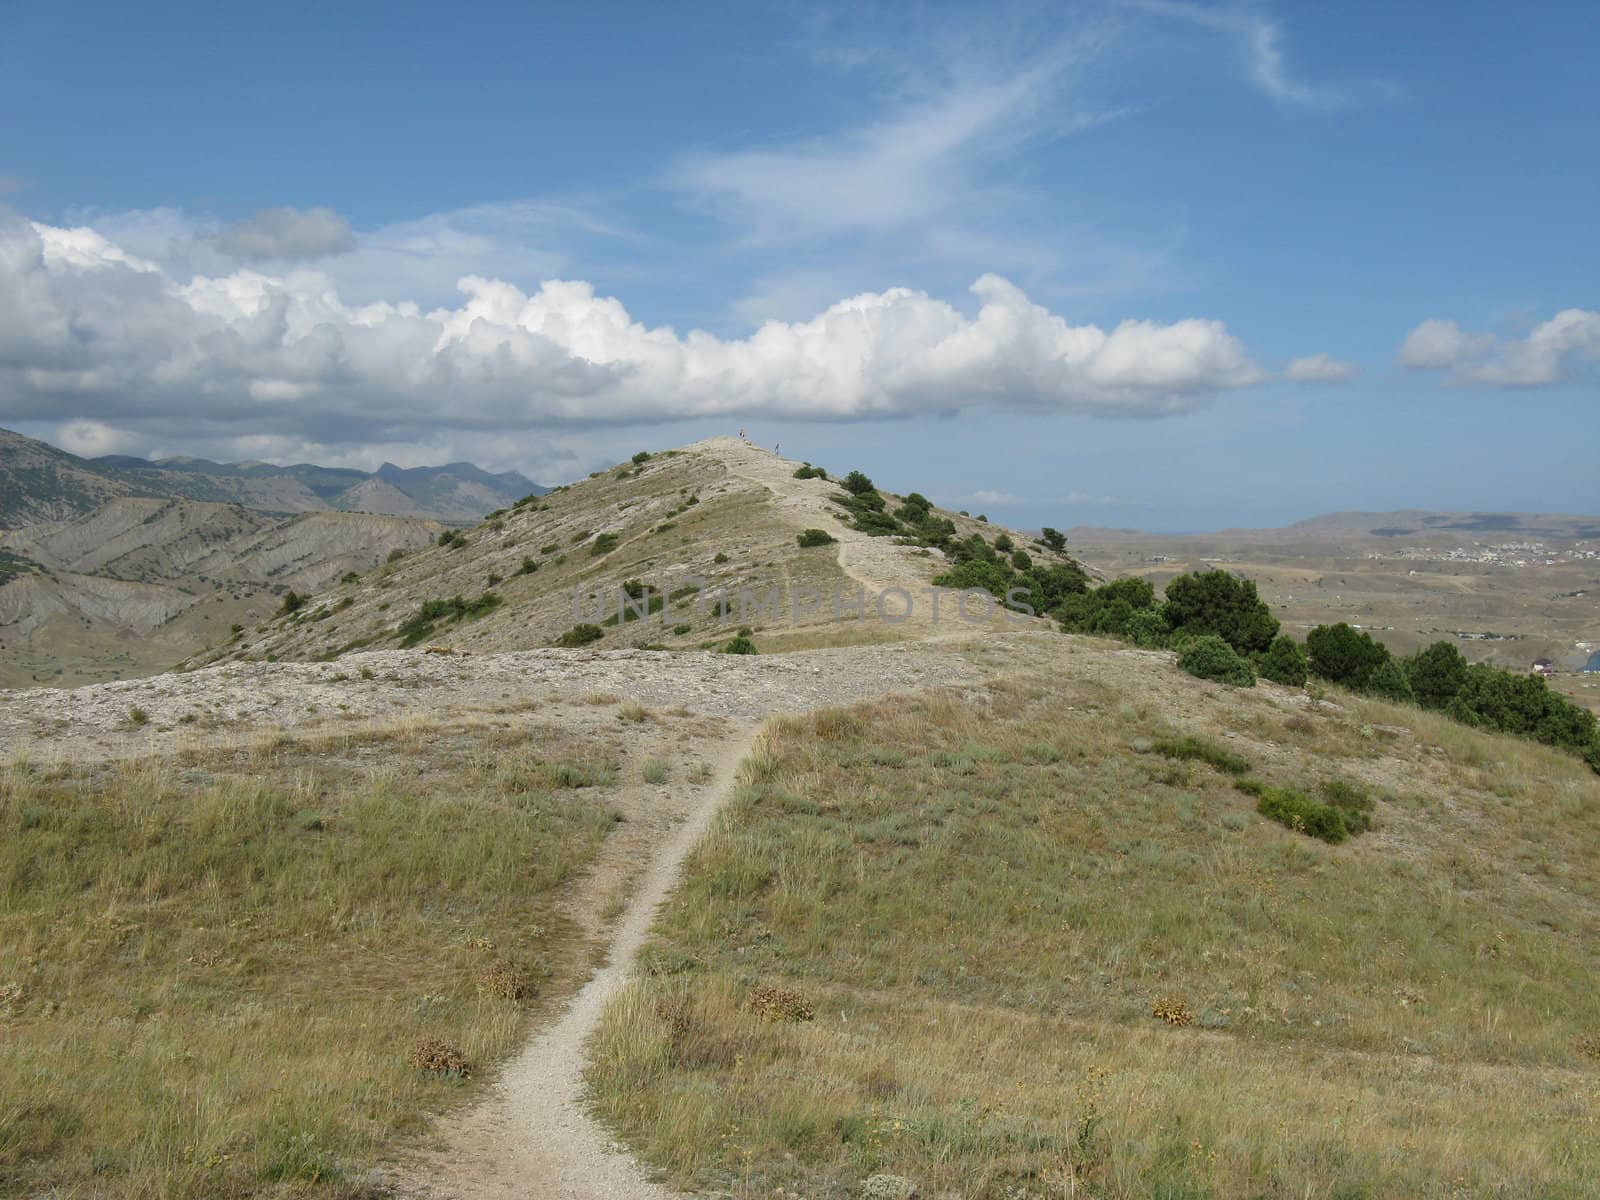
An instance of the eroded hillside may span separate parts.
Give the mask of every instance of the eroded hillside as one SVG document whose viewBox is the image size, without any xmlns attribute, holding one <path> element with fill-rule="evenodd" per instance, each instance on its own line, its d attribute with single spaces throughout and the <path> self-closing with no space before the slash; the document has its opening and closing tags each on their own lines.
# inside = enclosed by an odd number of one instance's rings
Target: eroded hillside
<svg viewBox="0 0 1600 1200">
<path fill-rule="evenodd" d="M 264 618 L 278 607 L 285 590 L 322 588 L 348 573 L 369 570 L 393 552 L 431 544 L 443 527 L 432 521 L 322 511 L 289 518 L 270 516 L 234 505 L 119 497 L 83 515 L 0 534 L 0 548 L 9 563 L 0 584 L 0 686 L 82 682 L 145 674 L 168 667 L 202 647 L 227 641 L 233 629 Z"/>
</svg>

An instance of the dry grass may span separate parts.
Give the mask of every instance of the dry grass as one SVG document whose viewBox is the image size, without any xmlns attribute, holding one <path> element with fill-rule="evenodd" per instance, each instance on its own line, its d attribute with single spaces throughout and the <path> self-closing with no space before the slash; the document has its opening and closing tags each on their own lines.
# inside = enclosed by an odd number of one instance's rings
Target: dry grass
<svg viewBox="0 0 1600 1200">
<path fill-rule="evenodd" d="M 996 687 L 966 700 L 937 696 L 828 713 L 773 726 L 736 803 L 698 853 L 646 959 L 647 970 L 605 1018 L 591 1075 L 600 1111 L 677 1185 L 760 1196 L 780 1187 L 819 1197 L 853 1194 L 877 1171 L 911 1177 L 926 1195 L 1017 1197 L 1577 1197 L 1599 1192 L 1600 1068 L 1584 1051 L 1600 1022 L 1596 949 L 1600 942 L 1600 786 L 1579 762 L 1541 748 L 1434 726 L 1413 712 L 1351 703 L 1316 710 L 1296 729 L 1268 694 L 1221 700 L 1202 719 L 1183 689 L 1181 715 L 1147 691 L 1132 699 L 1039 678 Z M 1171 736 L 1174 730 L 1227 744 L 1279 786 L 1348 777 L 1382 796 L 1373 833 L 1328 847 L 1258 818 L 1224 773 L 1131 750 L 1134 739 Z M 814 1021 L 764 1022 L 747 1002 L 755 983 L 804 990 Z"/>
<path fill-rule="evenodd" d="M 553 905 L 555 890 L 593 856 L 614 818 L 603 785 L 617 773 L 606 742 L 549 729 L 416 728 L 380 736 L 285 740 L 253 750 L 79 769 L 11 766 L 0 784 L 0 1194 L 167 1198 L 361 1192 L 360 1171 L 394 1139 L 416 1134 L 430 1112 L 463 1097 L 465 1065 L 492 1063 L 519 1043 L 537 980 L 567 988 L 584 969 L 572 927 Z M 433 1049 L 408 1063 L 419 1043 Z"/>
</svg>

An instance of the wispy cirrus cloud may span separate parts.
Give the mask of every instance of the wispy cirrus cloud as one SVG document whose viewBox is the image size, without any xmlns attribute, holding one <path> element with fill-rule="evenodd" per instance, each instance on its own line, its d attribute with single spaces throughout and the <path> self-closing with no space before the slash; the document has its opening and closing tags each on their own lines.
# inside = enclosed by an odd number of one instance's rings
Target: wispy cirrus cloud
<svg viewBox="0 0 1600 1200">
<path fill-rule="evenodd" d="M 1259 90 L 1279 103 L 1314 109 L 1331 110 L 1392 98 L 1398 93 L 1394 85 L 1383 81 L 1367 80 L 1336 83 L 1312 83 L 1297 77 L 1289 67 L 1284 49 L 1285 36 L 1281 25 L 1257 7 L 1238 3 L 1204 4 L 1189 0 L 1128 0 L 1130 7 L 1233 38 L 1241 53 L 1246 78 Z"/>
<path fill-rule="evenodd" d="M 758 245 L 860 232 L 877 233 L 914 228 L 997 203 L 1002 197 L 979 170 L 984 160 L 1009 153 L 1044 130 L 1048 104 L 1059 95 L 1063 67 L 1050 59 L 998 81 L 966 82 L 937 97 L 896 106 L 856 127 L 794 141 L 723 152 L 686 154 L 669 168 L 664 181 L 736 226 L 745 245 Z M 1112 119 L 1118 114 L 1087 112 L 1068 118 L 1048 113 L 1050 135 L 1061 136 Z"/>
</svg>

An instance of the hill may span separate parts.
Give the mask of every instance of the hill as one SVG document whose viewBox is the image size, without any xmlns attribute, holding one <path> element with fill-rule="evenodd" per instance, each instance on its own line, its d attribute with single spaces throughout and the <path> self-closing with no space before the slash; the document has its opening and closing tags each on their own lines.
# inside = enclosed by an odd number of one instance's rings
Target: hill
<svg viewBox="0 0 1600 1200">
<path fill-rule="evenodd" d="M 62 519 L 88 511 L 114 496 L 137 496 L 231 504 L 276 514 L 324 511 L 356 511 L 425 517 L 455 524 L 474 521 L 529 494 L 541 494 L 546 490 L 517 472 L 489 473 L 468 463 L 404 469 L 386 463 L 376 472 L 302 464 L 279 466 L 260 462 L 220 463 L 193 457 L 176 457 L 152 461 L 122 454 L 85 459 L 10 431 L 0 430 L 0 530 Z"/>
<path fill-rule="evenodd" d="M 134 493 L 134 487 L 85 460 L 44 443 L 0 428 L 0 529 L 19 527 L 40 522 L 60 520 L 89 510 L 109 499 Z"/>
<path fill-rule="evenodd" d="M 201 647 L 226 640 L 233 626 L 260 620 L 279 606 L 286 590 L 323 588 L 347 573 L 369 570 L 394 553 L 430 544 L 443 528 L 437 522 L 349 513 L 321 512 L 275 517 L 238 506 L 160 499 L 115 499 L 85 514 L 0 535 L 0 686 L 83 682 L 145 674 L 169 667 Z"/>
<path fill-rule="evenodd" d="M 600 648 L 649 645 L 690 648 L 719 645 L 749 625 L 763 648 L 779 650 L 863 640 L 901 640 L 926 633 L 934 619 L 925 592 L 948 563 L 944 555 L 901 539 L 856 529 L 838 480 L 794 477 L 800 465 L 733 438 L 717 438 L 618 466 L 514 508 L 427 549 L 397 558 L 369 576 L 333 585 L 214 654 L 198 656 L 192 664 L 262 658 L 313 660 L 362 648 L 440 641 L 455 649 L 488 652 L 548 646 L 580 622 L 600 627 Z M 1025 538 L 930 505 L 930 519 L 948 521 L 954 537 Z M 627 587 L 654 592 L 638 602 L 650 612 L 640 620 L 618 612 Z M 884 603 L 896 614 L 910 607 L 905 622 L 874 621 L 876 598 L 887 589 L 902 589 Z M 803 548 L 798 535 L 813 527 L 827 532 L 834 542 Z M 1039 562 L 1067 565 L 1071 560 L 1034 545 Z M 850 610 L 847 601 L 865 591 L 868 620 Z M 903 507 L 904 497 L 883 496 L 885 512 Z M 960 622 L 948 608 L 937 619 L 950 627 Z M 715 597 L 727 595 L 727 612 Z"/>
</svg>

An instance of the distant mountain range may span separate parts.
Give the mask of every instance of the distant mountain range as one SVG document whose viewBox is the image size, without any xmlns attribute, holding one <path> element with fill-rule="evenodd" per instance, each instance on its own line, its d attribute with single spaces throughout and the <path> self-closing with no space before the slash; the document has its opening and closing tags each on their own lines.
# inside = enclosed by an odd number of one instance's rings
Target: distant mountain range
<svg viewBox="0 0 1600 1200">
<path fill-rule="evenodd" d="M 524 496 L 548 491 L 517 472 L 490 473 L 464 461 L 436 467 L 401 468 L 387 462 L 375 472 L 302 464 L 279 466 L 260 462 L 220 463 L 186 456 L 153 461 L 124 455 L 82 458 L 38 440 L 0 428 L 0 528 L 19 528 L 43 522 L 69 520 L 116 498 L 137 497 L 226 503 L 275 514 L 340 511 L 429 518 L 449 523 L 469 523 Z"/>
</svg>

